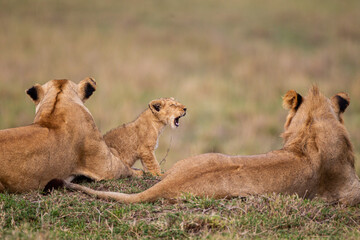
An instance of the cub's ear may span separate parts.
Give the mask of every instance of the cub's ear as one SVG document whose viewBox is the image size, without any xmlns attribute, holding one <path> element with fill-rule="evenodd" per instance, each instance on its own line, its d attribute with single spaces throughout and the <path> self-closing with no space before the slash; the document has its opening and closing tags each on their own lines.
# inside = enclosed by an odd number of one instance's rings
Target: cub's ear
<svg viewBox="0 0 360 240">
<path fill-rule="evenodd" d="M 347 93 L 341 92 L 332 97 L 331 100 L 335 109 L 335 110 L 339 115 L 344 112 L 349 105 L 350 103 L 350 99 Z"/>
<path fill-rule="evenodd" d="M 96 89 L 96 82 L 93 78 L 89 77 L 87 77 L 78 84 L 79 88 L 79 92 L 78 93 L 82 101 L 85 102 L 93 93 Z"/>
<path fill-rule="evenodd" d="M 303 100 L 302 96 L 295 91 L 293 90 L 289 90 L 283 97 L 283 107 L 286 109 L 293 109 L 296 111 L 299 107 L 301 104 Z"/>
<path fill-rule="evenodd" d="M 153 100 L 149 103 L 149 107 L 154 113 L 154 111 L 158 112 L 162 109 L 164 105 L 164 101 L 160 100 L 162 99 L 156 99 L 158 100 Z"/>
<path fill-rule="evenodd" d="M 26 92 L 30 97 L 36 105 L 41 101 L 44 95 L 44 91 L 41 85 L 37 84 L 34 85 L 34 86 L 26 90 Z"/>
</svg>

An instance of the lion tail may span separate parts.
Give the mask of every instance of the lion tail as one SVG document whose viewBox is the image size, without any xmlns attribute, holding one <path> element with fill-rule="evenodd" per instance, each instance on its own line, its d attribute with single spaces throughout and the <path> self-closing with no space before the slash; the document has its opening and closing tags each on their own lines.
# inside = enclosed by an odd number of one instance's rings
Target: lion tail
<svg viewBox="0 0 360 240">
<path fill-rule="evenodd" d="M 81 191 L 89 195 L 96 196 L 97 198 L 104 199 L 112 199 L 122 203 L 131 203 L 148 202 L 152 202 L 158 199 L 159 197 L 157 193 L 156 195 L 156 191 L 154 192 L 151 188 L 147 190 L 140 193 L 132 194 L 126 194 L 117 192 L 101 191 L 96 190 L 77 184 L 64 181 L 64 186 L 68 189 L 74 190 Z"/>
</svg>

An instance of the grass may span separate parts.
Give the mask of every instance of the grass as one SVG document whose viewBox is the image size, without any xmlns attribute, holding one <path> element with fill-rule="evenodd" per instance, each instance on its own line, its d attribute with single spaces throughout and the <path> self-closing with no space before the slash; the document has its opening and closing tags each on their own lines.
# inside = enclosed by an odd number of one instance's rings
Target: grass
<svg viewBox="0 0 360 240">
<path fill-rule="evenodd" d="M 162 167 L 167 170 L 178 160 L 194 155 L 211 151 L 218 151 L 230 154 L 259 154 L 281 147 L 282 141 L 279 137 L 286 115 L 281 106 L 281 97 L 290 89 L 295 89 L 304 95 L 313 83 L 318 84 L 323 92 L 329 97 L 340 91 L 348 92 L 352 100 L 345 114 L 345 121 L 357 154 L 360 148 L 360 133 L 358 129 L 360 121 L 360 86 L 359 82 L 360 28 L 358 19 L 360 4 L 355 0 L 343 2 L 330 0 L 325 3 L 310 1 L 290 2 L 282 0 L 266 3 L 258 1 L 195 1 L 157 0 L 127 3 L 116 1 L 59 1 L 55 0 L 13 1 L 0 0 L 0 117 L 0 129 L 19 126 L 31 123 L 34 116 L 34 106 L 23 91 L 35 83 L 42 83 L 55 78 L 68 78 L 76 82 L 87 76 L 93 76 L 98 82 L 98 90 L 86 104 L 93 115 L 98 127 L 103 132 L 134 119 L 146 108 L 149 101 L 159 97 L 172 96 L 186 105 L 189 111 L 186 117 L 182 119 L 180 128 L 175 131 L 167 129 L 161 137 L 157 157 L 162 159 L 170 147 L 169 155 Z"/>
<path fill-rule="evenodd" d="M 360 81 L 360 21 L 360 2 L 356 0 L 340 1 L 294 1 L 276 0 L 269 2 L 255 0 L 201 1 L 154 0 L 125 2 L 112 0 L 107 1 L 81 0 L 28 0 L 14 1 L 0 0 L 0 129 L 22 126 L 31 123 L 34 117 L 34 106 L 23 91 L 36 83 L 43 83 L 54 78 L 67 78 L 77 82 L 87 76 L 93 76 L 98 82 L 98 90 L 86 104 L 102 132 L 132 120 L 145 108 L 150 100 L 160 97 L 172 96 L 187 106 L 188 113 L 177 130 L 166 129 L 161 137 L 156 154 L 159 161 L 167 156 L 162 167 L 166 170 L 179 160 L 197 154 L 214 151 L 230 154 L 258 154 L 282 147 L 280 136 L 287 112 L 281 108 L 281 96 L 291 88 L 304 95 L 309 87 L 315 82 L 328 97 L 342 91 L 350 93 L 351 101 L 344 118 L 355 150 L 357 171 L 360 175 Z M 0 224 L 3 228 L 1 237 L 14 238 L 134 238 L 150 236 L 154 237 L 229 238 L 233 237 L 270 238 L 284 237 L 315 238 L 320 237 L 359 238 L 357 208 L 344 208 L 315 201 L 311 202 L 299 200 L 295 197 L 270 196 L 247 199 L 218 200 L 189 198 L 174 205 L 159 201 L 154 204 L 122 205 L 112 202 L 96 201 L 83 195 L 59 191 L 50 196 L 42 196 L 35 192 L 23 195 L 1 194 Z M 148 183 L 140 181 L 121 180 L 98 185 L 130 192 L 146 188 Z M 275 213 L 282 213 L 281 203 L 290 213 L 283 216 Z M 205 206 L 214 203 L 214 208 Z M 308 210 L 311 217 L 305 216 Z"/>
<path fill-rule="evenodd" d="M 0 238 L 5 239 L 72 239 L 76 238 L 87 239 L 131 239 L 135 238 L 154 239 L 181 239 L 185 238 L 200 239 L 206 238 L 215 239 L 242 238 L 315 238 L 324 237 L 328 238 L 355 239 L 360 236 L 360 215 L 357 207 L 345 207 L 338 205 L 329 205 L 319 200 L 304 200 L 296 196 L 269 195 L 217 200 L 210 198 L 202 198 L 191 196 L 184 196 L 178 201 L 159 200 L 154 203 L 134 204 L 121 204 L 113 201 L 97 200 L 81 193 L 58 190 L 49 195 L 44 196 L 37 192 L 17 195 L 11 194 L 0 194 Z M 128 192 L 137 192 L 146 189 L 158 181 L 153 178 L 147 177 L 143 179 L 127 179 L 85 184 L 98 189 Z"/>
</svg>

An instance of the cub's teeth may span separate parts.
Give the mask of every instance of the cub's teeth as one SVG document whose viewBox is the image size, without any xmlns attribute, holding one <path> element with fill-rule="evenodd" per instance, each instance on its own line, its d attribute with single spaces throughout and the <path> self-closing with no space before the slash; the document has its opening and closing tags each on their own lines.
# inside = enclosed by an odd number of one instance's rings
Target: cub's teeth
<svg viewBox="0 0 360 240">
<path fill-rule="evenodd" d="M 179 118 L 180 117 L 174 119 L 174 124 L 177 128 L 179 125 Z"/>
</svg>

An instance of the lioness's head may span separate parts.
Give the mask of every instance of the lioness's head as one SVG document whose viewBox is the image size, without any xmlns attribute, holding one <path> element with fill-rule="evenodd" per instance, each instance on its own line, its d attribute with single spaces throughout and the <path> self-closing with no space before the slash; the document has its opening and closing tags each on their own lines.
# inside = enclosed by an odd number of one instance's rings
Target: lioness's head
<svg viewBox="0 0 360 240">
<path fill-rule="evenodd" d="M 66 79 L 58 80 L 52 80 L 48 82 L 43 85 L 37 84 L 25 91 L 34 102 L 36 106 L 36 114 L 43 104 L 53 105 L 49 107 L 55 109 L 56 105 L 59 101 L 65 97 L 67 99 L 81 104 L 87 100 L 93 93 L 96 89 L 96 83 L 94 79 L 90 78 L 86 78 L 78 84 Z"/>
<path fill-rule="evenodd" d="M 320 93 L 317 86 L 313 86 L 309 91 L 309 93 L 306 97 L 302 97 L 300 94 L 293 90 L 288 91 L 283 98 L 283 107 L 290 110 L 287 120 L 285 124 L 285 129 L 289 129 L 291 125 L 293 126 L 301 124 L 305 120 L 309 120 L 310 118 L 318 120 L 324 120 L 328 121 L 332 120 L 336 123 L 343 123 L 342 115 L 348 106 L 350 102 L 350 98 L 347 94 L 342 92 L 335 95 L 330 99 L 327 98 Z"/>
<path fill-rule="evenodd" d="M 153 100 L 149 103 L 149 107 L 153 114 L 162 122 L 166 125 L 170 124 L 172 128 L 175 128 L 179 126 L 179 119 L 184 116 L 186 115 L 186 107 L 180 103 L 174 100 L 174 98 L 162 98 L 154 100 Z"/>
<path fill-rule="evenodd" d="M 290 110 L 285 125 L 285 131 L 282 136 L 285 142 L 285 147 L 290 147 L 301 153 L 305 153 L 312 152 L 313 154 L 326 153 L 328 159 L 338 159 L 338 156 L 349 153 L 350 159 L 352 154 L 352 146 L 349 139 L 348 133 L 344 126 L 342 117 L 344 112 L 350 103 L 350 99 L 348 95 L 342 92 L 335 95 L 330 99 L 321 94 L 317 86 L 313 86 L 306 97 L 302 97 L 300 94 L 293 90 L 288 91 L 283 98 L 283 107 Z"/>
</svg>

